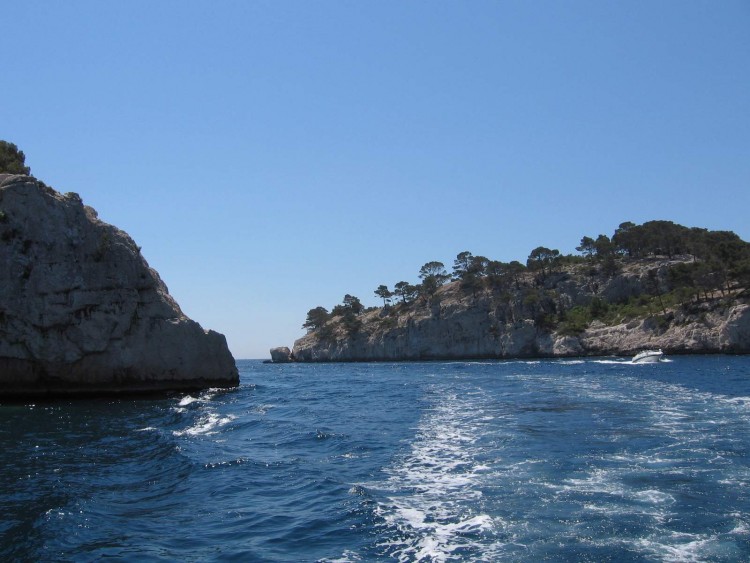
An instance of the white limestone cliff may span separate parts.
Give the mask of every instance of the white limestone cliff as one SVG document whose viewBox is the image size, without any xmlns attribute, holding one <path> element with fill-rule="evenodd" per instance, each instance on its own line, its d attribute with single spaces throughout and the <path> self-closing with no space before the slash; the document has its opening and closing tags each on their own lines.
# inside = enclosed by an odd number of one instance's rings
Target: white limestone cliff
<svg viewBox="0 0 750 563">
<path fill-rule="evenodd" d="M 62 195 L 29 176 L 0 174 L 0 396 L 184 389 L 238 385 L 238 372 L 223 335 L 205 330 L 184 315 L 155 270 L 150 268 L 132 239 L 122 231 L 99 220 L 95 211 L 84 205 L 76 193 Z"/>
<path fill-rule="evenodd" d="M 623 321 L 609 326 L 595 320 L 586 330 L 573 335 L 555 332 L 536 325 L 522 297 L 493 294 L 487 291 L 474 295 L 463 293 L 455 281 L 440 289 L 428 305 L 413 305 L 409 308 L 389 311 L 380 308 L 360 315 L 361 329 L 354 334 L 348 334 L 342 324 L 334 321 L 323 330 L 313 331 L 295 342 L 292 354 L 295 361 L 385 361 L 445 359 L 566 357 L 602 355 L 632 355 L 642 349 L 661 348 L 672 354 L 711 353 L 750 353 L 750 306 L 742 301 L 726 305 L 720 297 L 712 301 L 693 305 L 691 311 L 671 311 L 659 320 L 653 317 Z M 613 301 L 624 301 L 641 292 L 649 271 L 654 271 L 666 282 L 666 268 L 676 261 L 664 259 L 630 265 L 615 277 L 594 283 L 585 275 L 562 273 L 547 280 L 547 286 L 537 287 L 527 279 L 527 287 L 538 293 L 554 290 L 556 300 L 569 306 L 586 304 L 595 296 L 604 296 Z"/>
</svg>

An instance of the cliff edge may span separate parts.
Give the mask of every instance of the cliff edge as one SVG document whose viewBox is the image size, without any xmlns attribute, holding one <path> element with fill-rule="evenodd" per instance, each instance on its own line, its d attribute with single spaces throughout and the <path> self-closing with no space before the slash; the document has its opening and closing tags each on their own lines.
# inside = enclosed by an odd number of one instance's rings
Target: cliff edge
<svg viewBox="0 0 750 563">
<path fill-rule="evenodd" d="M 0 398 L 16 396 L 57 395 L 84 393 L 137 392 L 236 386 L 239 381 L 238 371 L 222 334 L 206 330 L 184 315 L 155 270 L 150 268 L 132 239 L 122 231 L 99 220 L 95 211 L 84 205 L 76 193 L 61 194 L 27 175 L 0 174 L 0 361 Z"/>
</svg>

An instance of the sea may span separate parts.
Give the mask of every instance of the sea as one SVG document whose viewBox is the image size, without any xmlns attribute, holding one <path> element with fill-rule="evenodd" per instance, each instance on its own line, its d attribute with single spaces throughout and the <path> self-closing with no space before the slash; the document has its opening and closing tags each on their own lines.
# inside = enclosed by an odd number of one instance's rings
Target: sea
<svg viewBox="0 0 750 563">
<path fill-rule="evenodd" d="M 540 562 L 750 561 L 750 356 L 677 356 L 659 364 L 633 365 L 625 358 L 524 361 L 470 361 L 411 363 L 274 364 L 239 360 L 240 387 L 144 399 L 128 397 L 1 405 L 0 410 L 0 561 L 277 561 L 312 562 L 425 561 Z"/>
</svg>

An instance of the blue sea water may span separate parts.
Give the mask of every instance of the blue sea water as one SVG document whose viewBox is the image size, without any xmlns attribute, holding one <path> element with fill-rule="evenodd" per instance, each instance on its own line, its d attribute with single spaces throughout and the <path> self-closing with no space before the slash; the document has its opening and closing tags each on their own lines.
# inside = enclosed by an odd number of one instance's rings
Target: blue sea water
<svg viewBox="0 0 750 563">
<path fill-rule="evenodd" d="M 105 559 L 143 561 L 750 561 L 750 357 L 703 356 L 675 358 L 659 365 L 633 365 L 620 358 L 555 361 L 265 365 L 257 361 L 240 361 L 241 387 L 147 400 L 126 398 L 0 406 L 0 561 L 89 561 Z"/>
</svg>

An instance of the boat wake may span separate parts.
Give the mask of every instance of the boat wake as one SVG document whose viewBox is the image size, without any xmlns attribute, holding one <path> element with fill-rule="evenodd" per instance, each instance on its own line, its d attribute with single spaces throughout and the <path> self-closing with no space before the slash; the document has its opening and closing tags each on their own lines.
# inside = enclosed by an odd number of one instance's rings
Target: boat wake
<svg viewBox="0 0 750 563">
<path fill-rule="evenodd" d="M 451 393 L 440 393 L 441 401 L 428 411 L 419 425 L 417 434 L 408 451 L 399 457 L 393 465 L 384 471 L 387 476 L 384 482 L 368 486 L 386 497 L 378 504 L 374 514 L 380 521 L 382 540 L 378 547 L 391 557 L 401 561 L 444 561 L 457 557 L 470 557 L 491 558 L 492 533 L 499 523 L 492 517 L 477 510 L 481 505 L 482 487 L 489 468 L 478 460 L 479 449 L 475 444 L 485 425 L 492 420 L 477 404 L 476 398 L 462 399 Z"/>
<path fill-rule="evenodd" d="M 664 357 L 659 362 L 649 363 L 643 363 L 633 362 L 632 359 L 611 359 L 591 360 L 592 364 L 593 363 L 604 365 L 634 366 L 641 366 L 645 365 L 647 366 L 662 363 L 672 363 L 674 360 Z"/>
</svg>

